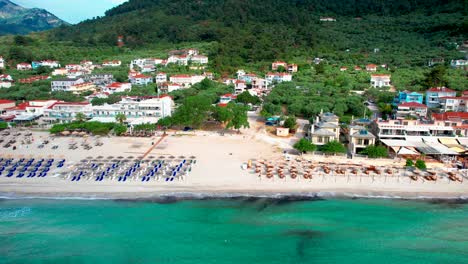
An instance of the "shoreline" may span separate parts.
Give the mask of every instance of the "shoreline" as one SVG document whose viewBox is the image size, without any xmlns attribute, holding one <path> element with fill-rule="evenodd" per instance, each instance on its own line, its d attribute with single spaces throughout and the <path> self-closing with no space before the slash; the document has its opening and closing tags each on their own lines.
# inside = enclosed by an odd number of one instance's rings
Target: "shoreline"
<svg viewBox="0 0 468 264">
<path fill-rule="evenodd" d="M 0 198 L 9 199 L 41 198 L 48 199 L 105 199 L 148 200 L 169 197 L 180 199 L 199 199 L 243 197 L 274 198 L 291 197 L 312 199 L 321 198 L 421 199 L 468 200 L 468 177 L 461 183 L 452 182 L 445 178 L 440 178 L 437 182 L 424 180 L 421 176 L 417 182 L 402 174 L 393 173 L 379 176 L 374 173 L 367 175 L 362 171 L 359 176 L 353 176 L 350 169 L 344 174 L 325 174 L 320 167 L 311 179 L 285 177 L 281 179 L 276 176 L 270 179 L 263 175 L 259 178 L 258 174 L 251 169 L 247 170 L 242 169 L 242 165 L 253 159 L 284 163 L 282 149 L 277 143 L 265 142 L 263 135 L 251 134 L 224 136 L 208 133 L 195 136 L 175 136 L 148 138 L 117 138 L 113 137 L 99 138 L 51 138 L 47 133 L 33 132 L 37 141 L 28 147 L 21 147 L 14 151 L 8 151 L 2 155 L 14 158 L 53 158 L 57 160 L 66 159 L 65 167 L 52 171 L 50 175 L 44 178 L 32 178 L 0 177 Z M 96 176 L 89 176 L 78 183 L 71 180 L 68 174 L 78 173 L 80 167 L 89 166 L 91 162 L 81 161 L 98 159 L 96 163 L 110 164 L 115 158 L 132 160 L 141 155 L 149 155 L 148 160 L 162 159 L 175 164 L 180 157 L 196 157 L 196 163 L 190 173 L 173 182 L 167 182 L 153 177 L 151 181 L 142 183 L 137 175 L 127 182 L 123 183 L 108 178 L 101 182 L 95 181 Z M 390 168 L 400 168 L 404 161 L 394 160 L 351 160 L 335 157 L 304 156 L 304 165 L 315 164 L 317 168 L 327 164 L 334 170 L 340 166 L 376 166 L 382 170 Z M 70 143 L 90 143 L 95 140 L 102 142 L 105 146 L 95 147 L 90 151 L 80 147 L 76 150 L 67 149 Z M 52 140 L 50 144 L 60 146 L 57 150 L 44 152 L 36 146 L 44 139 Z M 147 161 L 141 168 L 148 168 Z M 300 163 L 291 160 L 291 165 Z M 101 170 L 108 165 L 101 165 Z M 125 166 L 130 166 L 128 161 Z"/>
<path fill-rule="evenodd" d="M 246 198 L 254 198 L 306 200 L 329 199 L 379 199 L 402 200 L 415 200 L 426 201 L 435 200 L 458 201 L 466 201 L 468 204 L 468 194 L 456 192 L 416 192 L 390 191 L 344 190 L 315 190 L 306 191 L 296 190 L 283 191 L 275 190 L 223 190 L 204 190 L 190 191 L 186 190 L 172 191 L 164 190 L 148 192 L 53 192 L 0 192 L 0 199 L 18 199 L 16 200 L 29 199 L 62 200 L 115 200 L 138 201 L 163 201 L 168 199 L 183 200 L 229 199 Z"/>
</svg>

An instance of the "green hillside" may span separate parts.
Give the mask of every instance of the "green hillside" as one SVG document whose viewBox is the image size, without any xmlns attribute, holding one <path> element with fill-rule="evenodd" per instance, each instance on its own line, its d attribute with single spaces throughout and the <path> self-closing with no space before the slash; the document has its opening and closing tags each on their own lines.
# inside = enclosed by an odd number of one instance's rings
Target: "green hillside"
<svg viewBox="0 0 468 264">
<path fill-rule="evenodd" d="M 320 0 L 291 0 L 287 1 L 269 0 L 264 1 L 244 0 L 215 0 L 195 1 L 173 0 L 132 0 L 107 12 L 105 17 L 83 22 L 76 26 L 64 27 L 51 31 L 49 36 L 52 41 L 71 41 L 77 45 L 85 43 L 113 46 L 118 35 L 124 35 L 127 47 L 134 48 L 162 43 L 213 42 L 218 45 L 210 51 L 216 68 L 222 70 L 230 70 L 232 66 L 240 66 L 246 63 L 257 63 L 277 58 L 290 59 L 299 58 L 308 59 L 318 56 L 326 56 L 329 60 L 353 64 L 360 62 L 388 63 L 399 66 L 408 65 L 424 65 L 429 58 L 438 57 L 455 58 L 459 56 L 455 49 L 455 45 L 468 37 L 468 1 L 456 1 L 416 0 L 410 1 L 396 0 L 382 1 L 360 0 L 351 1 L 339 0 L 330 1 Z M 326 16 L 336 17 L 337 22 L 321 22 L 319 18 Z M 378 53 L 373 53 L 375 48 L 380 49 Z"/>
</svg>

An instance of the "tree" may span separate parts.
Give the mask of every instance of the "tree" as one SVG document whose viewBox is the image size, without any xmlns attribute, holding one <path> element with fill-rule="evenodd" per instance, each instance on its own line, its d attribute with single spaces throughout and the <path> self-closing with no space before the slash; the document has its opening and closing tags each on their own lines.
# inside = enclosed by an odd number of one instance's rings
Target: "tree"
<svg viewBox="0 0 468 264">
<path fill-rule="evenodd" d="M 308 140 L 304 138 L 303 138 L 301 139 L 293 145 L 294 149 L 295 149 L 301 152 L 302 153 L 311 152 L 316 150 L 318 148 Z"/>
<path fill-rule="evenodd" d="M 120 113 L 115 116 L 116 121 L 120 124 L 123 124 L 127 119 L 126 115 L 122 113 Z"/>
<path fill-rule="evenodd" d="M 259 98 L 256 96 L 251 95 L 248 91 L 244 91 L 244 92 L 238 95 L 236 101 L 241 103 L 248 104 L 256 105 L 260 103 L 261 102 Z"/>
<path fill-rule="evenodd" d="M 75 115 L 75 120 L 80 123 L 82 123 L 87 119 L 85 114 L 84 114 L 80 112 Z"/>
<path fill-rule="evenodd" d="M 414 165 L 412 160 L 411 159 L 407 159 L 406 162 L 405 166 L 408 167 L 413 167 L 413 165 Z"/>
<path fill-rule="evenodd" d="M 0 130 L 7 129 L 8 127 L 8 123 L 6 122 L 0 122 Z"/>
<path fill-rule="evenodd" d="M 425 75 L 425 80 L 424 78 L 423 84 L 426 88 L 437 87 L 441 87 L 447 85 L 447 82 L 445 78 L 446 70 L 445 66 L 443 65 L 439 65 L 435 67 L 430 71 L 430 72 Z"/>
<path fill-rule="evenodd" d="M 223 107 L 221 106 L 216 106 L 214 111 L 213 116 L 215 119 L 216 120 L 224 124 L 230 121 L 233 117 L 233 113 L 230 108 L 228 103 L 228 106 Z"/>
<path fill-rule="evenodd" d="M 165 117 L 158 120 L 157 125 L 161 126 L 165 128 L 168 128 L 172 126 L 172 119 L 169 115 L 168 117 Z"/>
<path fill-rule="evenodd" d="M 283 126 L 286 128 L 290 128 L 288 129 L 293 130 L 295 129 L 297 125 L 296 118 L 292 116 L 288 117 L 285 121 Z"/>
<path fill-rule="evenodd" d="M 209 118 L 211 110 L 211 102 L 208 98 L 203 96 L 198 95 L 186 98 L 181 106 L 178 107 L 173 116 L 173 121 L 175 124 L 193 127 L 198 128 Z"/>
<path fill-rule="evenodd" d="M 321 62 L 319 64 L 315 65 L 315 70 L 316 74 L 324 74 L 325 72 L 325 63 Z"/>
<path fill-rule="evenodd" d="M 330 141 L 321 147 L 320 150 L 325 153 L 335 154 L 340 153 L 346 153 L 347 151 L 344 145 L 337 141 Z"/>
<path fill-rule="evenodd" d="M 228 128 L 233 128 L 238 130 L 241 128 L 249 128 L 250 126 L 248 121 L 247 108 L 247 107 L 242 105 L 236 104 L 229 104 L 228 107 L 232 113 L 232 119 L 228 122 L 227 127 Z"/>
<path fill-rule="evenodd" d="M 382 146 L 378 146 L 370 145 L 372 146 L 368 146 L 367 148 L 360 152 L 360 154 L 366 155 L 370 158 L 381 158 L 388 157 L 388 152 L 386 148 Z"/>
<path fill-rule="evenodd" d="M 120 124 L 116 124 L 113 129 L 115 134 L 118 136 L 119 136 L 127 132 L 127 126 Z"/>
<path fill-rule="evenodd" d="M 421 170 L 423 170 L 427 168 L 426 165 L 425 161 L 418 159 L 415 164 L 415 167 Z"/>
</svg>

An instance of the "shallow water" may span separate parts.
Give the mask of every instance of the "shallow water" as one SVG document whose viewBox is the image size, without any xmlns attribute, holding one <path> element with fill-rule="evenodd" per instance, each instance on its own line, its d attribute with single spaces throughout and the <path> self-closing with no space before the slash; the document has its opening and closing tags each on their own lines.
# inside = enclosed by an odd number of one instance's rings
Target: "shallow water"
<svg viewBox="0 0 468 264">
<path fill-rule="evenodd" d="M 0 263 L 258 263 L 468 263 L 468 204 L 389 200 L 372 200 L 368 199 L 338 200 L 297 201 L 251 198 L 247 199 L 181 201 L 168 203 L 120 201 L 34 200 L 0 200 Z"/>
</svg>

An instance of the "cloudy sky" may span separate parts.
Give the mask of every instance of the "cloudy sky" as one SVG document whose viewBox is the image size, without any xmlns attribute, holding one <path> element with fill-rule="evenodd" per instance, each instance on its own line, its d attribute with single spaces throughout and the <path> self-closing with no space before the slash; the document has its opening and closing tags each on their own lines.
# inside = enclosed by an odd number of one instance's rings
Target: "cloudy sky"
<svg viewBox="0 0 468 264">
<path fill-rule="evenodd" d="M 9 0 L 19 5 L 29 8 L 33 7 L 42 8 L 47 10 L 62 19 L 70 23 L 77 23 L 81 21 L 86 19 L 104 15 L 105 11 L 115 6 L 127 1 L 128 0 Z"/>
</svg>

